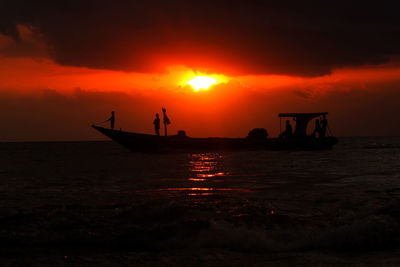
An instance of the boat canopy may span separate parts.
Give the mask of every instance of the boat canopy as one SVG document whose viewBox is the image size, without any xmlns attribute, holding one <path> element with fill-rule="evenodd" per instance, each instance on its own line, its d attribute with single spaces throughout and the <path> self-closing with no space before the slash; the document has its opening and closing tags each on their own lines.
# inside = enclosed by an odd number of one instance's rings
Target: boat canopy
<svg viewBox="0 0 400 267">
<path fill-rule="evenodd" d="M 291 117 L 295 118 L 300 117 L 311 117 L 311 119 L 319 116 L 326 115 L 329 113 L 327 112 L 322 112 L 318 113 L 279 113 L 278 117 Z"/>
<path fill-rule="evenodd" d="M 328 112 L 320 112 L 318 113 L 279 113 L 278 117 L 280 118 L 285 117 L 292 117 L 296 123 L 294 134 L 294 136 L 301 137 L 308 135 L 306 133 L 308 122 L 314 118 L 321 116 L 324 116 L 328 114 Z"/>
</svg>

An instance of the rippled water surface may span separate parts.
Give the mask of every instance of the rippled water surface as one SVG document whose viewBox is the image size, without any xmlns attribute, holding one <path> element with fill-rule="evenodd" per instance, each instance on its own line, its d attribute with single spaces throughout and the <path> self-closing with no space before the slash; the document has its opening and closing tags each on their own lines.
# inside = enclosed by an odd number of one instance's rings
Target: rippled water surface
<svg viewBox="0 0 400 267">
<path fill-rule="evenodd" d="M 400 138 L 342 138 L 333 151 L 285 151 L 247 151 L 180 154 L 148 154 L 132 153 L 111 142 L 49 143 L 0 143 L 0 193 L 2 197 L 0 204 L 0 239 L 4 248 L 1 253 L 4 264 L 22 264 L 35 262 L 41 265 L 67 264 L 90 265 L 190 265 L 238 265 L 249 264 L 289 266 L 293 264 L 308 265 L 376 264 L 399 265 L 400 223 Z"/>
</svg>

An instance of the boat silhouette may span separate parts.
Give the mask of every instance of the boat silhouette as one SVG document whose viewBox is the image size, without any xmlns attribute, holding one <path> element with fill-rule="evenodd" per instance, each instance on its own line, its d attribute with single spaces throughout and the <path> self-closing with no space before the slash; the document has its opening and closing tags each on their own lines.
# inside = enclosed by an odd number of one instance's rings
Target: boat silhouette
<svg viewBox="0 0 400 267">
<path fill-rule="evenodd" d="M 319 116 L 328 114 L 325 112 L 322 113 L 281 113 L 278 117 L 291 117 L 295 119 L 296 123 L 296 128 L 293 135 L 289 136 L 274 138 L 259 137 L 250 135 L 245 138 L 225 138 L 219 137 L 197 138 L 187 136 L 184 131 L 179 131 L 177 135 L 164 136 L 160 136 L 149 134 L 137 133 L 110 129 L 95 125 L 91 126 L 107 137 L 134 152 L 148 152 L 155 153 L 207 151 L 232 150 L 328 150 L 338 143 L 338 138 L 331 136 L 326 136 L 318 138 L 310 136 L 305 133 L 308 122 L 312 119 Z"/>
</svg>

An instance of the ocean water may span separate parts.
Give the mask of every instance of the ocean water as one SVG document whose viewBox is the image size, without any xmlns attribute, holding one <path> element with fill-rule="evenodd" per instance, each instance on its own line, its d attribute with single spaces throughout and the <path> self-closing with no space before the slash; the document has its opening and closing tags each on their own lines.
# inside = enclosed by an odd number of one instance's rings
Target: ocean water
<svg viewBox="0 0 400 267">
<path fill-rule="evenodd" d="M 0 143 L 0 219 L 1 265 L 61 266 L 65 265 L 90 266 L 128 265 L 181 266 L 191 265 L 232 266 L 357 265 L 400 266 L 400 137 L 340 138 L 340 143 L 330 151 L 250 151 L 167 154 L 149 154 L 133 153 L 112 142 L 74 142 Z"/>
</svg>

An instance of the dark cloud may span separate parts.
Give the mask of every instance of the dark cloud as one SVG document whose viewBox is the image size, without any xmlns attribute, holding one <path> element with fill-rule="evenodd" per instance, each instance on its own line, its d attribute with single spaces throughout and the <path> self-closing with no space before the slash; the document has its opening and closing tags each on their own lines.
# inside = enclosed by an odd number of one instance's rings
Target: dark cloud
<svg viewBox="0 0 400 267">
<path fill-rule="evenodd" d="M 128 1 L 39 1 L 3 0 L 0 4 L 0 32 L 18 39 L 17 24 L 31 25 L 38 30 L 50 48 L 52 57 L 60 64 L 96 68 L 146 72 L 163 71 L 166 64 L 183 64 L 190 67 L 207 68 L 212 71 L 235 74 L 258 74 L 267 73 L 312 76 L 327 74 L 335 67 L 365 64 L 377 64 L 387 62 L 391 55 L 399 53 L 400 47 L 400 18 L 397 7 L 392 4 L 381 2 L 372 4 L 351 2 L 344 4 L 323 1 L 322 4 L 306 4 L 286 5 L 274 3 L 279 1 L 233 0 L 216 0 Z"/>
</svg>

